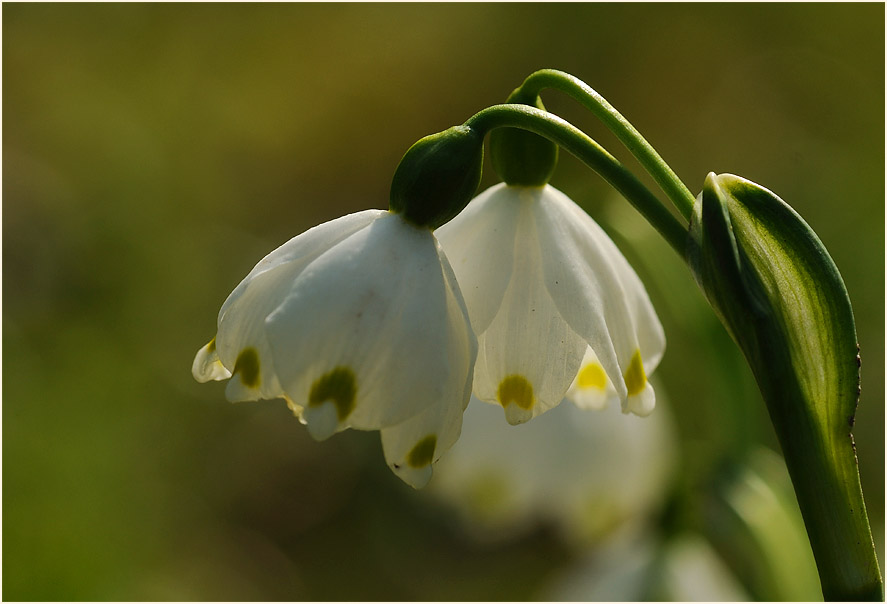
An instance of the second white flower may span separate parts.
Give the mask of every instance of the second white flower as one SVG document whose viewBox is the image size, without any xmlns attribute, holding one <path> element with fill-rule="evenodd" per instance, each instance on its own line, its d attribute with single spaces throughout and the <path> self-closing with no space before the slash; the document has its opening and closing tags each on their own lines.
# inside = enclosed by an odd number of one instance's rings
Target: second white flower
<svg viewBox="0 0 887 604">
<path fill-rule="evenodd" d="M 646 416 L 655 406 L 655 395 L 647 379 L 661 359 L 665 345 L 664 332 L 641 281 L 605 232 L 577 205 L 554 187 L 515 187 L 497 184 L 474 199 L 461 214 L 435 232 L 456 274 L 480 346 L 474 376 L 474 394 L 482 400 L 503 405 L 508 423 L 519 424 L 559 404 L 566 394 L 581 406 L 596 407 L 614 392 L 622 402 L 623 411 Z"/>
</svg>

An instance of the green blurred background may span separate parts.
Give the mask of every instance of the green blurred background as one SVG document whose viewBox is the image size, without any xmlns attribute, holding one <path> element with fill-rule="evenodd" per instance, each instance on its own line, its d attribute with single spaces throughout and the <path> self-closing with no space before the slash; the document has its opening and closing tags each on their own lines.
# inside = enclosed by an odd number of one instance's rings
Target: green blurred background
<svg viewBox="0 0 887 604">
<path fill-rule="evenodd" d="M 194 352 L 214 335 L 216 313 L 228 293 L 263 255 L 298 232 L 347 212 L 386 207 L 391 175 L 406 147 L 422 136 L 459 123 L 483 107 L 502 101 L 530 72 L 546 66 L 570 71 L 591 84 L 626 115 L 695 191 L 708 171 L 737 173 L 777 192 L 815 228 L 842 272 L 854 305 L 862 357 L 862 391 L 855 431 L 863 485 L 881 561 L 884 536 L 884 6 L 880 4 L 698 5 L 469 4 L 465 5 L 3 4 L 3 598 L 7 600 L 298 599 L 531 599 L 540 597 L 546 580 L 578 555 L 543 525 L 508 544 L 477 544 L 456 529 L 446 508 L 401 483 L 384 465 L 377 435 L 350 431 L 316 444 L 280 401 L 229 405 L 222 384 L 197 385 L 189 373 Z M 748 369 L 679 261 L 601 180 L 565 154 L 552 182 L 582 205 L 612 233 L 645 281 L 666 328 L 669 349 L 657 375 L 676 416 L 683 452 L 681 491 L 691 498 L 712 478 L 715 466 L 752 442 L 777 445 Z M 634 168 L 623 149 L 577 104 L 550 91 L 546 106 L 580 126 Z M 483 187 L 497 182 L 488 163 Z"/>
</svg>

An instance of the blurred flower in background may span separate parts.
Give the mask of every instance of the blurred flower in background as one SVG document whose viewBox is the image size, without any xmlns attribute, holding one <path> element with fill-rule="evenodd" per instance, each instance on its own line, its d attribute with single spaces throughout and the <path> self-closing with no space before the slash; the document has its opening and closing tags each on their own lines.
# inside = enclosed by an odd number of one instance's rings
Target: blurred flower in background
<svg viewBox="0 0 887 604">
<path fill-rule="evenodd" d="M 545 597 L 552 600 L 583 601 L 821 601 L 817 571 L 788 475 L 780 457 L 763 447 L 750 452 L 743 462 L 730 464 L 731 470 L 721 477 L 712 499 L 702 504 L 708 521 L 693 527 L 659 526 L 646 531 L 621 531 L 585 553 L 571 568 L 552 580 Z"/>
<path fill-rule="evenodd" d="M 554 601 L 747 601 L 749 596 L 732 572 L 705 539 L 695 534 L 684 534 L 667 542 L 648 534 L 620 535 L 592 551 L 552 585 L 546 597 Z"/>
<path fill-rule="evenodd" d="M 646 419 L 622 413 L 617 404 L 600 411 L 583 410 L 571 404 L 562 404 L 525 424 L 514 426 L 507 424 L 496 407 L 474 399 L 465 412 L 462 437 L 440 464 L 430 487 L 431 492 L 450 504 L 470 526 L 470 533 L 486 539 L 516 538 L 542 523 L 555 525 L 567 541 L 579 546 L 598 542 L 627 525 L 646 525 L 665 500 L 674 477 L 678 459 L 676 436 L 668 408 L 664 405 Z"/>
</svg>

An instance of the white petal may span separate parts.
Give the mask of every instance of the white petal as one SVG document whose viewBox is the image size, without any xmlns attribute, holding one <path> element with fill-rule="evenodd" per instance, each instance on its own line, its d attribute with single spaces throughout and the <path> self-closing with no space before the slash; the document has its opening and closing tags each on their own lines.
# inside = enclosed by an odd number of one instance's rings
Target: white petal
<svg viewBox="0 0 887 604">
<path fill-rule="evenodd" d="M 629 395 L 622 410 L 626 413 L 630 412 L 643 418 L 651 414 L 655 407 L 655 393 L 653 388 L 648 381 L 639 393 L 633 395 Z"/>
<path fill-rule="evenodd" d="M 436 242 L 430 231 L 409 226 L 400 216 L 386 213 L 365 228 L 350 236 L 309 264 L 295 282 L 286 300 L 266 319 L 265 330 L 271 348 L 276 372 L 286 393 L 296 404 L 306 408 L 302 418 L 310 425 L 313 420 L 307 409 L 333 399 L 338 408 L 337 428 L 377 429 L 403 422 L 433 406 L 446 394 L 448 386 L 440 377 L 460 370 L 450 366 L 450 347 L 454 345 L 449 335 L 447 287 Z M 464 315 L 461 320 L 467 331 Z"/>
<path fill-rule="evenodd" d="M 662 329 L 639 279 L 603 230 L 579 207 L 556 189 L 546 187 L 539 204 L 535 207 L 547 287 L 559 310 L 572 328 L 585 338 L 594 350 L 622 399 L 626 398 L 628 393 L 622 377 L 636 351 L 640 350 L 648 370 L 658 362 L 664 349 L 664 338 Z"/>
<path fill-rule="evenodd" d="M 261 260 L 225 301 L 219 315 L 218 333 L 216 339 L 220 362 L 234 374 L 226 389 L 226 397 L 232 401 L 267 399 L 283 396 L 283 392 L 273 368 L 271 353 L 264 331 L 264 322 L 268 315 L 281 304 L 292 287 L 295 279 L 308 264 L 328 249 L 382 214 L 382 210 L 369 210 L 346 216 L 315 227 L 293 238 Z M 256 371 L 255 379 L 244 380 L 245 368 Z"/>
<path fill-rule="evenodd" d="M 466 208 L 456 218 L 434 231 L 454 271 L 467 305 L 475 333 L 479 334 L 486 330 L 499 309 L 512 274 L 517 223 L 520 211 L 519 198 L 521 189 L 500 184 L 487 190 L 470 202 Z"/>
<path fill-rule="evenodd" d="M 499 310 L 487 330 L 478 336 L 479 351 L 475 374 L 475 394 L 483 400 L 504 405 L 507 420 L 513 424 L 522 423 L 559 404 L 577 373 L 587 346 L 586 342 L 573 331 L 561 315 L 544 285 L 540 254 L 532 210 L 536 189 L 523 188 L 519 198 L 509 202 L 521 209 L 515 236 L 514 269 Z M 499 268 L 491 265 L 488 270 L 494 273 Z"/>
<path fill-rule="evenodd" d="M 196 355 L 192 365 L 192 375 L 198 382 L 203 383 L 213 380 L 222 380 L 230 378 L 231 374 L 224 366 L 219 359 L 216 349 L 215 338 L 200 349 Z"/>
<path fill-rule="evenodd" d="M 334 434 L 339 429 L 338 410 L 337 406 L 332 400 L 326 400 L 318 406 L 305 407 L 301 411 L 300 416 L 302 420 L 306 425 L 310 435 L 315 439 L 319 441 L 325 440 Z"/>
<path fill-rule="evenodd" d="M 602 410 L 606 408 L 613 402 L 618 402 L 619 398 L 611 380 L 607 376 L 592 348 L 589 346 L 582 361 L 579 372 L 568 390 L 566 397 L 578 407 L 584 409 Z"/>
<path fill-rule="evenodd" d="M 305 264 L 385 213 L 383 210 L 367 210 L 346 215 L 316 226 L 294 237 L 265 256 L 255 266 L 228 297 L 221 308 L 219 315 L 220 322 L 230 308 L 241 296 L 253 280 L 261 274 L 284 265 L 304 267 Z M 296 274 L 302 269 L 296 269 Z M 297 262 L 296 266 L 291 264 Z"/>
<path fill-rule="evenodd" d="M 449 365 L 453 370 L 439 377 L 447 386 L 441 399 L 429 409 L 402 423 L 381 430 L 381 438 L 387 463 L 400 478 L 415 488 L 422 488 L 431 478 L 432 466 L 460 437 L 462 422 L 462 415 L 469 402 L 472 384 L 472 377 L 477 345 L 473 332 L 469 328 L 467 311 L 446 258 L 441 255 L 442 263 L 447 281 L 448 321 L 452 345 L 448 346 Z"/>
<path fill-rule="evenodd" d="M 654 309 L 644 285 L 629 263 L 606 233 L 579 207 L 571 201 L 568 207 L 573 213 L 578 215 L 577 220 L 584 216 L 589 229 L 596 229 L 601 236 L 601 250 L 606 254 L 615 270 L 623 289 L 623 303 L 632 318 L 639 347 L 647 373 L 651 375 L 658 365 L 664 353 L 666 342 L 663 328 Z"/>
<path fill-rule="evenodd" d="M 387 463 L 400 478 L 415 488 L 423 488 L 432 476 L 432 464 L 436 462 L 444 452 L 448 450 L 459 437 L 461 431 L 463 407 L 458 395 L 443 399 L 437 404 L 409 420 L 380 431 L 383 449 Z"/>
</svg>

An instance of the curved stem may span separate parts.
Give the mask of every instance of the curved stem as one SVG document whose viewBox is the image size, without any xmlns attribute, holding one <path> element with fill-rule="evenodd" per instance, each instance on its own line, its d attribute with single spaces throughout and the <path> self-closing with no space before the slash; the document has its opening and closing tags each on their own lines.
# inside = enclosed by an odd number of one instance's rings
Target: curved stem
<svg viewBox="0 0 887 604">
<path fill-rule="evenodd" d="M 570 123 L 552 114 L 526 105 L 512 104 L 490 106 L 473 116 L 464 123 L 482 136 L 492 129 L 502 127 L 512 127 L 527 130 L 544 137 L 559 145 L 594 170 L 623 195 L 659 232 L 681 257 L 685 257 L 687 230 L 633 174 L 596 142 Z"/>
<path fill-rule="evenodd" d="M 532 98 L 537 97 L 542 89 L 550 88 L 562 91 L 574 98 L 593 113 L 607 126 L 638 160 L 662 189 L 685 219 L 690 219 L 695 198 L 686 186 L 655 150 L 631 124 L 627 119 L 623 116 L 599 94 L 584 82 L 565 72 L 549 69 L 543 69 L 531 74 L 520 87 L 521 91 Z"/>
</svg>

